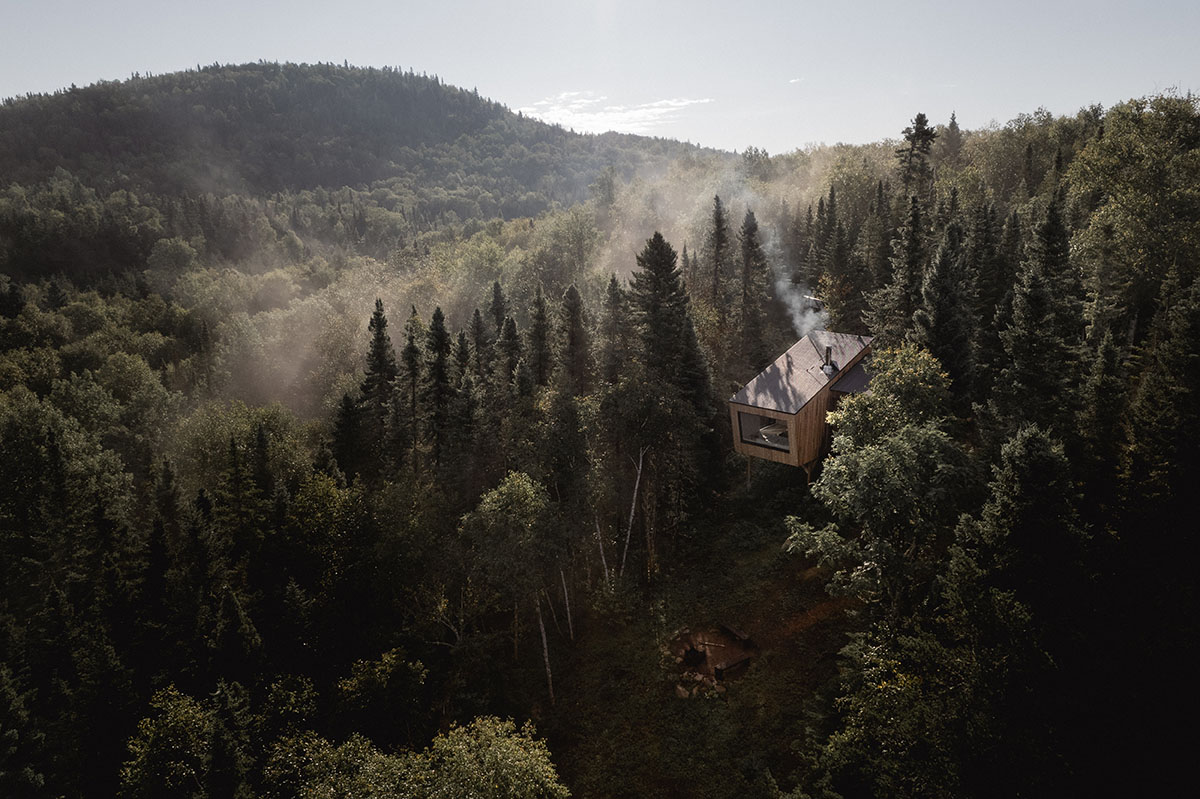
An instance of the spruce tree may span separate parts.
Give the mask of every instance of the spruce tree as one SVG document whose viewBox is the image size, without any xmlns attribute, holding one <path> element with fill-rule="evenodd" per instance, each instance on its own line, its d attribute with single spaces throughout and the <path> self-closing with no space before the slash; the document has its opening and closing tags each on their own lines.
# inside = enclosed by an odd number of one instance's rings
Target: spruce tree
<svg viewBox="0 0 1200 799">
<path fill-rule="evenodd" d="M 451 378 L 453 385 L 457 386 L 465 376 L 471 372 L 471 347 L 466 333 L 460 329 L 455 339 L 452 360 L 452 369 Z"/>
<path fill-rule="evenodd" d="M 561 343 L 559 362 L 559 368 L 562 380 L 562 389 L 572 396 L 577 397 L 590 393 L 591 387 L 592 359 L 590 345 L 590 339 L 583 301 L 575 285 L 571 284 L 564 293 L 560 315 Z"/>
<path fill-rule="evenodd" d="M 585 511 L 587 476 L 588 466 L 587 441 L 579 411 L 578 400 L 568 392 L 559 388 L 554 393 L 551 399 L 546 428 L 546 435 L 541 450 L 548 488 L 555 501 L 566 511 L 576 513 Z"/>
<path fill-rule="evenodd" d="M 1005 221 L 994 255 L 994 265 L 989 269 L 981 263 L 977 284 L 976 299 L 977 331 L 974 349 L 975 373 L 974 385 L 976 402 L 986 404 L 1005 361 L 1004 347 L 999 334 L 1008 327 L 1012 318 L 1012 303 L 1016 278 L 1022 259 L 1022 231 L 1019 217 L 1014 211 Z"/>
<path fill-rule="evenodd" d="M 390 420 L 393 456 L 398 464 L 407 458 L 414 472 L 420 467 L 417 458 L 420 437 L 421 409 L 420 405 L 421 391 L 424 373 L 424 356 L 421 345 L 426 337 L 425 329 L 414 304 L 405 326 L 405 344 L 400 357 L 400 373 L 397 379 L 397 390 Z"/>
<path fill-rule="evenodd" d="M 947 226 L 937 253 L 924 277 L 920 304 L 914 312 L 913 321 L 908 337 L 911 342 L 927 350 L 938 359 L 949 375 L 955 395 L 964 400 L 969 396 L 973 369 L 971 346 L 972 327 L 970 319 L 969 289 L 962 271 L 962 230 L 955 221 Z"/>
<path fill-rule="evenodd" d="M 492 339 L 487 331 L 480 312 L 477 307 L 473 312 L 469 335 L 471 346 L 471 370 L 477 385 L 486 379 L 492 359 Z"/>
<path fill-rule="evenodd" d="M 911 125 L 903 130 L 904 145 L 895 150 L 899 175 L 905 196 L 912 195 L 925 195 L 931 187 L 931 169 L 929 163 L 929 156 L 937 134 L 933 128 L 929 127 L 927 118 L 924 113 L 918 113 L 914 118 Z"/>
<path fill-rule="evenodd" d="M 439 464 L 444 446 L 447 420 L 452 393 L 451 384 L 451 343 L 441 308 L 437 306 L 432 316 L 426 339 L 425 373 L 422 390 L 422 400 L 426 439 L 429 443 L 431 459 L 435 466 Z"/>
<path fill-rule="evenodd" d="M 526 349 L 534 382 L 540 387 L 548 384 L 551 371 L 551 336 L 550 323 L 545 300 L 540 284 L 535 293 L 529 329 L 527 335 Z"/>
<path fill-rule="evenodd" d="M 894 243 L 891 261 L 892 274 L 890 283 L 869 297 L 868 327 L 877 338 L 879 346 L 895 346 L 904 340 L 912 320 L 912 316 L 920 301 L 920 290 L 927 259 L 925 222 L 919 201 L 914 195 L 910 200 L 909 214 Z"/>
<path fill-rule="evenodd" d="M 361 436 L 360 442 L 369 446 L 369 460 L 356 464 L 356 471 L 366 468 L 371 477 L 379 475 L 378 466 L 386 455 L 380 448 L 386 439 L 385 432 L 388 412 L 393 398 L 394 386 L 398 373 L 395 355 L 387 328 L 387 322 L 382 301 L 377 298 L 374 311 L 368 326 L 371 337 L 364 377 L 360 387 L 360 401 L 362 412 L 359 417 Z"/>
<path fill-rule="evenodd" d="M 476 420 L 479 404 L 473 376 L 469 372 L 463 375 L 453 395 L 448 411 L 446 430 L 446 453 L 442 460 L 443 481 L 448 485 L 448 493 L 462 503 L 469 504 L 468 500 L 480 489 L 477 479 Z"/>
<path fill-rule="evenodd" d="M 1128 427 L 1128 445 L 1125 452 L 1122 473 L 1130 520 L 1148 528 L 1156 526 L 1145 522 L 1152 519 L 1173 527 L 1189 514 L 1190 490 L 1200 469 L 1200 436 L 1195 435 L 1200 426 L 1200 355 L 1196 344 L 1200 339 L 1200 280 L 1193 282 L 1189 289 L 1182 288 L 1177 274 L 1172 273 L 1164 283 L 1162 304 L 1153 322 L 1148 350 L 1129 412 Z M 1190 542 L 1187 549 L 1194 551 L 1195 544 Z"/>
<path fill-rule="evenodd" d="M 725 209 L 719 196 L 714 196 L 713 208 L 706 240 L 706 246 L 710 276 L 709 300 L 718 317 L 718 323 L 723 325 L 728 316 L 728 300 L 727 287 L 730 276 L 731 247 L 729 226 Z M 674 253 L 672 249 L 672 260 L 674 263 Z"/>
<path fill-rule="evenodd" d="M 522 361 L 524 355 L 518 330 L 514 319 L 510 316 L 504 319 L 501 328 L 501 334 L 496 342 L 495 381 L 498 388 L 501 393 L 509 391 L 516 376 L 518 364 Z"/>
<path fill-rule="evenodd" d="M 960 157 L 963 141 L 963 135 L 956 119 L 956 115 L 953 111 L 945 131 L 941 136 L 941 155 L 945 163 L 956 166 Z"/>
<path fill-rule="evenodd" d="M 1071 411 L 1069 392 L 1070 381 L 1066 369 L 1070 362 L 1068 346 L 1057 334 L 1055 302 L 1039 263 L 1031 260 L 1024 264 L 1013 293 L 1011 323 L 999 334 L 1005 355 L 988 406 L 993 447 L 1026 425 L 1035 424 L 1061 439 L 1072 429 L 1069 423 Z"/>
<path fill-rule="evenodd" d="M 741 288 L 739 300 L 740 356 L 746 367 L 743 371 L 749 376 L 758 373 L 769 364 L 771 359 L 765 339 L 766 319 L 766 306 L 769 294 L 770 270 L 760 242 L 758 225 L 753 211 L 747 210 L 739 235 L 741 255 Z"/>
<path fill-rule="evenodd" d="M 675 382 L 682 349 L 683 319 L 686 308 L 686 297 L 676 265 L 676 252 L 657 231 L 636 259 L 640 270 L 634 273 L 629 290 L 630 302 L 636 314 L 641 341 L 640 352 L 651 374 Z"/>
<path fill-rule="evenodd" d="M 957 529 L 942 582 L 946 611 L 943 615 L 953 641 L 961 647 L 958 658 L 977 664 L 977 679 L 964 693 L 972 704 L 976 721 L 964 729 L 973 738 L 960 762 L 964 772 L 965 795 L 1055 795 L 1077 780 L 1066 763 L 1072 742 L 1064 736 L 1065 720 L 1077 721 L 1094 703 L 1082 681 L 1095 667 L 1096 651 L 1089 652 L 1087 631 L 1078 629 L 1092 600 L 1083 561 L 1088 544 L 1074 508 L 1070 465 L 1060 444 L 1039 426 L 1022 427 L 1004 444 L 988 500 L 977 520 L 965 517 Z M 1030 735 L 1012 736 L 1014 729 L 1028 731 Z"/>
<path fill-rule="evenodd" d="M 1124 440 L 1123 429 L 1127 400 L 1124 370 L 1120 352 L 1110 331 L 1106 331 L 1092 356 L 1090 365 L 1080 389 L 1080 407 L 1077 426 L 1080 434 L 1080 452 L 1076 459 L 1085 501 L 1080 506 L 1088 519 L 1097 525 L 1111 525 L 1119 492 L 1119 477 Z"/>
<path fill-rule="evenodd" d="M 509 305 L 500 283 L 497 279 L 492 285 L 492 294 L 489 311 L 494 328 L 493 342 L 501 337 L 505 318 L 509 315 Z"/>
<path fill-rule="evenodd" d="M 629 333 L 628 328 L 625 293 L 614 274 L 610 278 L 606 292 L 600 331 L 600 379 L 610 385 L 615 385 L 619 379 L 628 354 L 627 340 Z"/>
<path fill-rule="evenodd" d="M 1034 234 L 1026 253 L 1027 258 L 1037 262 L 1050 287 L 1055 304 L 1055 333 L 1072 347 L 1082 341 L 1083 332 L 1083 299 L 1082 282 L 1078 271 L 1070 260 L 1069 235 L 1061 216 L 1057 201 L 1052 201 L 1047 210 L 1046 218 L 1034 228 Z"/>
<path fill-rule="evenodd" d="M 364 466 L 363 455 L 365 438 L 362 426 L 360 405 L 348 394 L 343 394 L 335 415 L 333 432 L 332 453 L 339 469 L 350 479 L 361 473 Z"/>
</svg>

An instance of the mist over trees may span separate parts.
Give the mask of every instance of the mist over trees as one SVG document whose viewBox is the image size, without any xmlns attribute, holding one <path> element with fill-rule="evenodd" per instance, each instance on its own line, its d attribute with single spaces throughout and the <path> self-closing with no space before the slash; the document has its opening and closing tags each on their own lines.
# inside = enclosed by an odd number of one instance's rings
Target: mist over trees
<svg viewBox="0 0 1200 799">
<path fill-rule="evenodd" d="M 633 136 L 582 136 L 512 114 L 478 95 L 408 71 L 258 63 L 150 77 L 4 101 L 0 115 L 0 631 L 0 794 L 15 796 L 618 796 L 622 795 L 963 796 L 1138 791 L 1188 762 L 1162 711 L 1185 696 L 1196 634 L 1187 489 L 1197 470 L 1200 181 L 1200 110 L 1194 97 L 1166 94 L 1056 118 L 1043 110 L 979 132 L 914 114 L 893 142 L 735 155 Z M 832 416 L 832 448 L 817 477 L 733 454 L 724 400 L 811 326 L 874 336 L 871 393 L 842 399 Z M 705 694 L 685 690 L 666 644 L 683 630 L 710 623 L 744 627 L 763 650 L 743 676 Z"/>
</svg>

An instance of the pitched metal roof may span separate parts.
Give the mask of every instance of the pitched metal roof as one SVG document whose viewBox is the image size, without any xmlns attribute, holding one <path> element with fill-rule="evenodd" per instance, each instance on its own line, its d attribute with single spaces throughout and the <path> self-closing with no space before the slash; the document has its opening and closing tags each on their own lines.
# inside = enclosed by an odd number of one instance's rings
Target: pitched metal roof
<svg viewBox="0 0 1200 799">
<path fill-rule="evenodd" d="M 817 330 L 811 331 L 791 347 L 732 397 L 731 402 L 793 414 L 798 411 L 829 382 L 834 381 L 845 374 L 845 367 L 870 344 L 872 337 Z M 825 349 L 830 347 L 831 361 L 836 370 L 831 377 L 822 368 L 825 362 Z"/>
</svg>

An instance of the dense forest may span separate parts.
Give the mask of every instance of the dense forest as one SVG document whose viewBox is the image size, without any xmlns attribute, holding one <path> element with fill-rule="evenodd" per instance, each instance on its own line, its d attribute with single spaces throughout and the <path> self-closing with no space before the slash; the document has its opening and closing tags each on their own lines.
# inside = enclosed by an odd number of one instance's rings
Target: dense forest
<svg viewBox="0 0 1200 799">
<path fill-rule="evenodd" d="M 1139 793 L 1174 784 L 1187 755 L 1197 547 L 1185 495 L 1200 466 L 1200 100 L 1170 93 L 1056 118 L 1044 110 L 977 131 L 915 113 L 891 142 L 731 154 L 660 139 L 565 132 L 413 71 L 262 63 L 207 68 L 5 100 L 0 118 L 0 795 L 17 797 L 766 796 L 1016 796 Z M 801 470 L 734 454 L 725 399 L 812 327 L 872 335 L 871 392 L 844 399 L 832 415 L 833 446 L 811 485 Z M 676 647 L 711 629 L 753 655 L 738 670 L 703 678 Z"/>
</svg>

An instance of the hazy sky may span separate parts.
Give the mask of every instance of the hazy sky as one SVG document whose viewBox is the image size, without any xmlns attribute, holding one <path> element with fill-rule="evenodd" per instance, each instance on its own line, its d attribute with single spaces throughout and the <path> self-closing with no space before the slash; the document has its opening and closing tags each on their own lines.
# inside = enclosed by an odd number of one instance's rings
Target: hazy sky
<svg viewBox="0 0 1200 799">
<path fill-rule="evenodd" d="M 728 149 L 758 146 L 777 154 L 814 142 L 863 142 L 896 136 L 918 110 L 943 123 L 954 109 L 962 127 L 976 128 L 1044 107 L 1057 115 L 1169 89 L 1200 91 L 1200 1 L 1090 2 L 1043 0 L 871 3 L 854 0 L 742 2 L 600 0 L 591 2 L 521 0 L 517 2 L 310 0 L 280 2 L 136 0 L 0 0 L 0 97 L 210 64 L 265 60 L 412 67 L 576 130 L 619 130 L 670 137 Z"/>
</svg>

